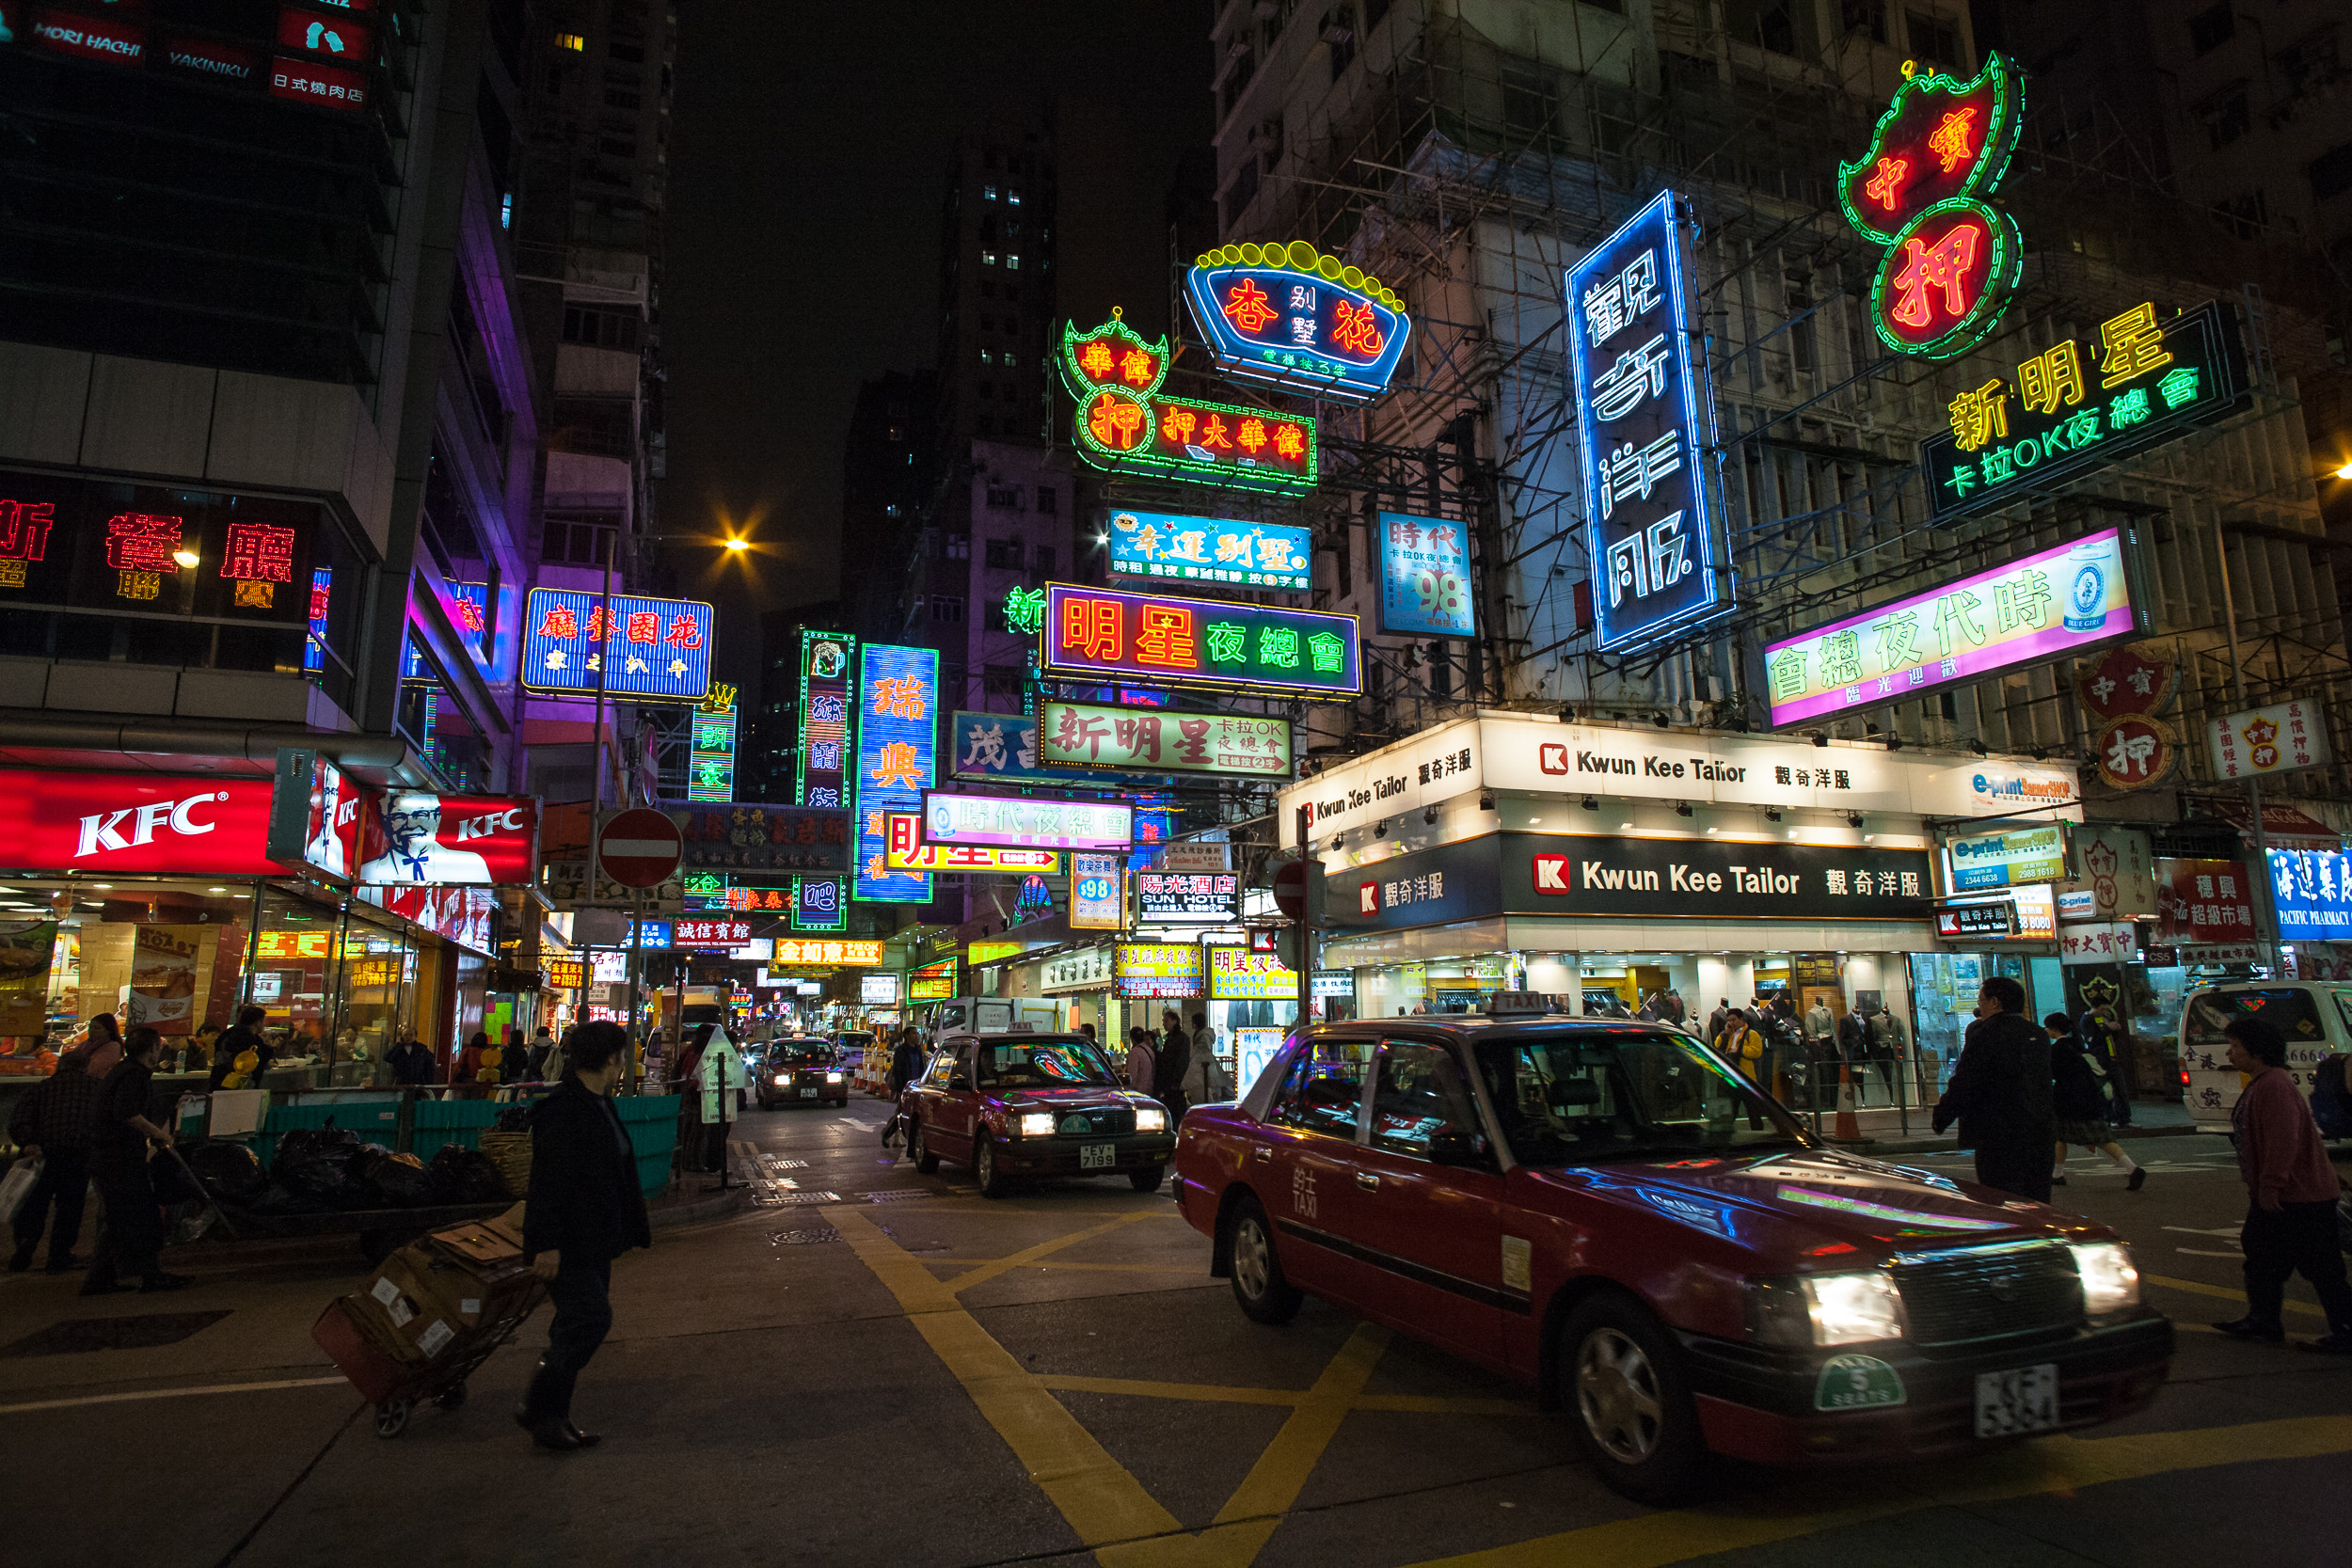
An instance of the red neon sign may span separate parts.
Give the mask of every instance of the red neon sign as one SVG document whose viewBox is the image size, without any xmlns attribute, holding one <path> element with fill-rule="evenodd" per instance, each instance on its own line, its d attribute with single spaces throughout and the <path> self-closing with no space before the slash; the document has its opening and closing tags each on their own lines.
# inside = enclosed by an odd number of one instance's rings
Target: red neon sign
<svg viewBox="0 0 2352 1568">
<path fill-rule="evenodd" d="M 184 523 L 181 516 L 127 513 L 115 515 L 108 521 L 105 546 L 108 566 L 116 569 L 176 574 L 181 569 L 175 556 L 181 547 Z"/>
<path fill-rule="evenodd" d="M 329 65 L 279 56 L 273 58 L 270 92 L 275 97 L 353 112 L 363 108 L 368 91 L 365 73 Z"/>
<path fill-rule="evenodd" d="M 54 524 L 54 505 L 46 502 L 32 503 L 0 499 L 0 560 L 23 561 L 43 561 L 47 542 Z"/>
</svg>

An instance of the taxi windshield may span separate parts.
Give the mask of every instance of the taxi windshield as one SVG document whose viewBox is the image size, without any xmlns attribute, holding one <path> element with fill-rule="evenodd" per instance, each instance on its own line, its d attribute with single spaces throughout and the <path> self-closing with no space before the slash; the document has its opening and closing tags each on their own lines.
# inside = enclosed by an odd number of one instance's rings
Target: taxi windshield
<svg viewBox="0 0 2352 1568">
<path fill-rule="evenodd" d="M 820 1041 L 795 1038 L 776 1042 L 773 1048 L 771 1059 L 779 1063 L 795 1063 L 810 1065 L 823 1065 L 833 1061 L 834 1053 L 831 1048 Z"/>
<path fill-rule="evenodd" d="M 1518 1164 L 1541 1166 L 1638 1158 L 1675 1158 L 1735 1148 L 1804 1146 L 1810 1141 L 1788 1112 L 1687 1037 L 1659 1029 L 1615 1028 L 1481 1038 L 1474 1052 L 1502 1133 Z"/>
<path fill-rule="evenodd" d="M 1016 1041 L 988 1041 L 977 1048 L 976 1087 L 984 1090 L 1057 1087 L 1116 1084 L 1107 1063 L 1093 1045 L 1083 1039 L 1039 1039 Z"/>
</svg>

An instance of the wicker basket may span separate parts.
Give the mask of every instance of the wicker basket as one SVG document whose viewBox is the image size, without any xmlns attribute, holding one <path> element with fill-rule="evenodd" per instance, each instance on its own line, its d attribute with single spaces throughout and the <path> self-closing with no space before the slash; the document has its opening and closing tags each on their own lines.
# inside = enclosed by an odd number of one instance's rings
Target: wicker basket
<svg viewBox="0 0 2352 1568">
<path fill-rule="evenodd" d="M 528 1196 L 532 1164 L 532 1135 L 528 1131 L 505 1132 L 489 1129 L 480 1133 L 480 1149 L 496 1165 L 510 1196 L 517 1199 Z"/>
</svg>

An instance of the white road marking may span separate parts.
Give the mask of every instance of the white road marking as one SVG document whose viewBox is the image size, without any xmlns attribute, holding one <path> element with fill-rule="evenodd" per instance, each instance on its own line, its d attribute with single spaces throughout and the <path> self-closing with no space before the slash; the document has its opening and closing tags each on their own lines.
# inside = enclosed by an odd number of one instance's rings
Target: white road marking
<svg viewBox="0 0 2352 1568">
<path fill-rule="evenodd" d="M 2242 1259 L 2243 1255 L 2240 1251 L 2222 1251 L 2184 1247 L 2176 1247 L 2176 1251 L 2182 1254 L 2188 1255 L 2234 1259 Z"/>
<path fill-rule="evenodd" d="M 0 1415 L 30 1413 L 49 1410 L 170 1398 L 274 1390 L 346 1384 L 345 1378 L 337 1375 L 314 1378 L 267 1381 L 246 1384 L 189 1386 L 119 1393 L 0 1405 Z"/>
<path fill-rule="evenodd" d="M 2240 1227 L 2236 1226 L 2205 1228 L 2190 1227 L 2168 1225 L 2162 1227 L 2167 1230 L 2195 1235 L 2235 1238 L 2240 1232 Z"/>
</svg>

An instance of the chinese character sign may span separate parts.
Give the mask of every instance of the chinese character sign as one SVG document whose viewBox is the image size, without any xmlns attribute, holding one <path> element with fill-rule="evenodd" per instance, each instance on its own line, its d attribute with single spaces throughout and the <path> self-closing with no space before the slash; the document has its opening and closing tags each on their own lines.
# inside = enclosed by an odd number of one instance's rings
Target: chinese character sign
<svg viewBox="0 0 2352 1568">
<path fill-rule="evenodd" d="M 1167 342 L 1147 343 L 1113 313 L 1113 320 L 1086 333 L 1066 323 L 1059 365 L 1062 380 L 1078 405 L 1072 423 L 1077 451 L 1088 463 L 1105 471 L 1164 476 L 1251 490 L 1302 492 L 1314 487 L 1318 465 L 1316 422 L 1311 416 L 1207 403 L 1161 392 L 1169 358 Z"/>
<path fill-rule="evenodd" d="M 1565 277 L 1570 366 L 1581 447 L 1593 608 L 1601 649 L 1625 649 L 1728 609 L 1719 545 L 1710 518 L 1705 471 L 1712 418 L 1711 398 L 1693 366 L 1674 192 L 1662 195 L 1581 259 Z"/>
<path fill-rule="evenodd" d="M 1137 924 L 1230 924 L 1239 919 L 1239 880 L 1236 873 L 1186 873 L 1152 869 L 1135 873 L 1136 909 Z"/>
<path fill-rule="evenodd" d="M 2061 964 L 2072 965 L 2134 962 L 2139 960 L 2138 927 L 2136 922 L 2095 922 L 2060 925 L 2058 931 Z"/>
<path fill-rule="evenodd" d="M 1303 527 L 1114 509 L 1109 517 L 1110 570 L 1116 575 L 1229 584 L 1232 586 L 1306 592 L 1311 589 L 1311 534 Z"/>
<path fill-rule="evenodd" d="M 1059 875 L 1062 857 L 1057 850 L 960 844 L 956 845 L 928 844 L 921 839 L 921 817 L 914 814 L 890 813 L 885 819 L 887 869 L 926 872 L 1004 873 L 1025 877 Z"/>
<path fill-rule="evenodd" d="M 851 666 L 857 648 L 856 639 L 844 634 L 803 629 L 802 636 L 799 717 L 800 730 L 795 776 L 796 802 L 827 807 L 848 807 L 850 798 L 850 778 L 856 715 L 851 690 Z"/>
<path fill-rule="evenodd" d="M 2339 851 L 2276 849 L 2268 850 L 2271 885 L 2280 941 L 2352 941 L 2352 858 Z M 2252 937 L 2250 927 L 2237 935 Z"/>
<path fill-rule="evenodd" d="M 1125 925 L 1123 889 L 1120 857 L 1108 854 L 1074 854 L 1072 860 L 1069 920 L 1073 929 L 1118 930 Z"/>
<path fill-rule="evenodd" d="M 1841 711 L 1915 698 L 1954 684 L 2079 653 L 2137 629 L 2122 530 L 2108 529 L 1766 646 L 1764 657 L 1772 723 L 1777 728 L 1812 721 Z"/>
<path fill-rule="evenodd" d="M 921 803 L 923 842 L 936 847 L 971 846 L 1103 851 L 1128 849 L 1135 841 L 1134 809 L 1128 802 L 969 795 L 925 790 Z"/>
<path fill-rule="evenodd" d="M 612 594 L 608 604 L 593 590 L 532 589 L 527 598 L 523 645 L 524 685 L 541 690 L 608 694 L 698 702 L 707 695 L 715 613 L 708 603 Z"/>
<path fill-rule="evenodd" d="M 1906 64 L 1906 77 L 1861 160 L 1840 166 L 1840 199 L 1850 224 L 1866 238 L 1886 247 L 1872 285 L 1871 310 L 1879 336 L 1896 353 L 1940 359 L 1960 355 L 1982 340 L 1997 324 L 2022 270 L 2022 243 L 2013 218 L 1989 201 L 2009 167 L 2022 125 L 2022 78 L 2011 62 L 1993 54 L 1976 79 L 1964 84 L 1939 72 L 1918 72 Z"/>
<path fill-rule="evenodd" d="M 2089 337 L 2020 352 L 2010 373 L 1961 388 L 1945 408 L 1945 426 L 1920 444 L 1933 522 L 1948 522 L 2021 501 L 2237 410 L 2249 395 L 2242 343 L 2233 308 L 2214 301 L 2159 323 L 2153 303 L 2140 302 L 2101 322 Z"/>
<path fill-rule="evenodd" d="M 846 809 L 731 802 L 664 807 L 678 824 L 682 839 L 681 862 L 688 874 L 721 873 L 735 880 L 780 881 L 797 873 L 840 873 L 850 867 L 850 814 Z"/>
<path fill-rule="evenodd" d="M 1114 946 L 1112 976 L 1115 995 L 1125 999 L 1200 996 L 1203 986 L 1203 953 L 1199 943 L 1120 943 Z"/>
<path fill-rule="evenodd" d="M 801 877 L 796 879 L 792 894 L 791 928 L 796 931 L 846 931 L 850 898 L 848 879 L 841 877 Z"/>
<path fill-rule="evenodd" d="M 1048 673 L 1069 676 L 1136 676 L 1168 685 L 1289 692 L 1297 696 L 1350 698 L 1360 689 L 1358 623 L 1351 615 L 1056 584 L 1048 584 L 1042 666 Z"/>
<path fill-rule="evenodd" d="M 1381 512 L 1377 518 L 1382 587 L 1379 607 L 1379 630 L 1385 634 L 1433 637 L 1475 637 L 1475 612 L 1470 591 L 1468 527 L 1463 521 Z"/>
<path fill-rule="evenodd" d="M 1377 280 L 1299 240 L 1288 244 L 1228 245 L 1200 257 L 1187 275 L 1185 294 L 1193 315 L 1220 369 L 1228 375 L 1337 402 L 1366 403 L 1384 393 L 1406 347 L 1411 327 L 1401 300 Z"/>
<path fill-rule="evenodd" d="M 854 896 L 858 901 L 924 903 L 933 896 L 929 874 L 891 870 L 887 863 L 887 816 L 891 812 L 913 813 L 921 810 L 924 793 L 936 780 L 937 652 L 928 649 L 868 643 L 863 650 L 857 685 L 856 853 Z"/>
<path fill-rule="evenodd" d="M 698 711 L 691 719 L 688 789 L 689 800 L 725 801 L 733 800 L 738 715 L 730 708 L 717 713 Z"/>
<path fill-rule="evenodd" d="M 880 965 L 883 959 L 883 945 L 880 941 L 859 940 L 779 938 L 774 942 L 773 960 L 778 965 L 847 965 L 869 967 Z"/>
<path fill-rule="evenodd" d="M 1278 957 L 1230 945 L 1207 948 L 1210 998 L 1216 1001 L 1294 1000 L 1299 995 L 1300 978 L 1296 972 L 1284 967 Z"/>
<path fill-rule="evenodd" d="M 2199 945 L 2219 942 L 2250 942 L 2256 939 L 2255 887 L 2247 863 L 2233 860 L 2162 858 L 2154 863 L 2158 920 L 2156 941 L 2166 944 Z M 2316 896 L 2322 886 L 2315 864 L 2307 879 L 2293 879 L 2295 851 L 2272 851 L 2274 871 L 2283 856 L 2288 862 L 2292 887 L 2309 887 Z M 2317 904 L 2338 903 L 2342 879 L 2331 873 L 2326 885 L 2329 896 L 2312 900 Z M 2282 928 L 2287 916 L 2282 906 L 2280 913 Z M 2341 863 L 2343 856 L 2320 857 Z M 2282 929 L 2281 939 L 2295 941 Z"/>
<path fill-rule="evenodd" d="M 1056 768 L 1105 768 L 1133 772 L 1206 774 L 1286 780 L 1292 769 L 1292 729 L 1288 719 L 1249 715 L 1197 714 L 1050 701 L 1040 703 L 1038 719 L 1043 761 Z"/>
<path fill-rule="evenodd" d="M 2207 722 L 2208 755 L 2215 778 L 2225 781 L 2266 776 L 2328 765 L 2332 760 L 2324 716 L 2318 704 L 2300 699 L 2235 713 Z"/>
</svg>

